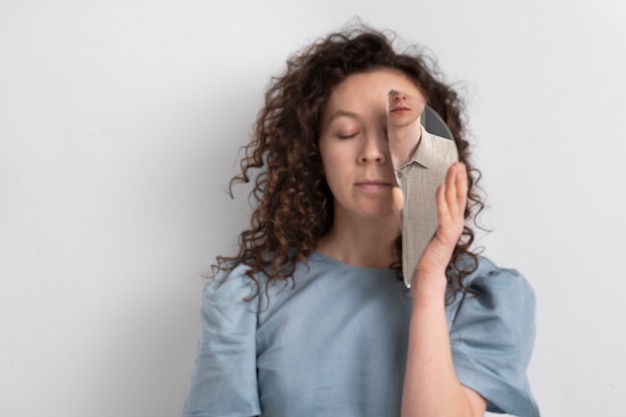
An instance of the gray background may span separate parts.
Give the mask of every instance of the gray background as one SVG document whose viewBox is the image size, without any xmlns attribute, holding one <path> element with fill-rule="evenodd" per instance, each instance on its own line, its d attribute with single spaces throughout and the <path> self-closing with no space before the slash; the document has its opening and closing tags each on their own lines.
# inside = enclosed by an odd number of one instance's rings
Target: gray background
<svg viewBox="0 0 626 417">
<path fill-rule="evenodd" d="M 626 416 L 623 302 L 625 288 L 622 241 L 626 231 L 623 213 L 625 140 L 622 126 L 626 91 L 626 3 L 620 0 L 576 1 L 402 1 L 387 5 L 372 1 L 123 1 L 3 1 L 0 9 L 0 416 L 177 416 L 187 391 L 198 329 L 201 277 L 218 253 L 230 253 L 249 213 L 245 186 L 236 190 L 236 201 L 229 200 L 224 189 L 235 170 L 238 148 L 246 142 L 270 75 L 280 72 L 288 54 L 358 15 L 376 27 L 395 29 L 401 37 L 432 48 L 446 76 L 466 95 L 476 164 L 483 170 L 488 206 L 481 223 L 494 231 L 482 234 L 479 243 L 496 263 L 521 270 L 535 288 L 538 300 L 538 340 L 528 374 L 544 416 Z"/>
</svg>

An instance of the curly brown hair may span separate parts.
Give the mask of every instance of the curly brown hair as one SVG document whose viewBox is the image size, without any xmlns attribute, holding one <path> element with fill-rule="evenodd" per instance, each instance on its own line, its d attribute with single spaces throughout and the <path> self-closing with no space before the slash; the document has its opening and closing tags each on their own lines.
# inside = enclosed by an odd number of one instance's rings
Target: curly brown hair
<svg viewBox="0 0 626 417">
<path fill-rule="evenodd" d="M 250 197 L 256 205 L 252 213 L 250 227 L 241 233 L 238 240 L 239 248 L 237 255 L 231 257 L 219 256 L 212 270 L 229 270 L 240 263 L 249 266 L 246 273 L 255 283 L 257 291 L 251 298 L 258 296 L 262 286 L 257 278 L 259 273 L 266 275 L 266 291 L 270 283 L 291 278 L 297 265 L 302 262 L 317 248 L 319 239 L 327 233 L 333 220 L 333 197 L 324 177 L 318 142 L 320 136 L 322 115 L 331 94 L 335 87 L 350 75 L 385 68 L 398 70 L 408 76 L 424 94 L 430 106 L 443 118 L 453 135 L 458 151 L 459 160 L 466 164 L 468 172 L 468 204 L 464 214 L 466 219 L 473 218 L 485 207 L 475 186 L 481 173 L 471 165 L 463 115 L 463 103 L 459 96 L 443 79 L 433 60 L 413 46 L 403 53 L 396 52 L 393 46 L 394 36 L 388 36 L 369 27 L 361 27 L 331 34 L 289 58 L 286 70 L 280 77 L 274 77 L 265 95 L 265 105 L 257 116 L 254 138 L 244 149 L 245 153 L 240 163 L 241 173 L 230 180 L 230 191 L 236 182 L 248 183 L 257 169 Z M 462 278 L 477 269 L 477 257 L 470 249 L 474 239 L 474 231 L 466 225 L 454 251 L 447 273 L 449 288 L 454 292 L 464 289 Z M 396 241 L 395 261 L 390 267 L 396 269 L 401 280 L 401 238 Z"/>
</svg>

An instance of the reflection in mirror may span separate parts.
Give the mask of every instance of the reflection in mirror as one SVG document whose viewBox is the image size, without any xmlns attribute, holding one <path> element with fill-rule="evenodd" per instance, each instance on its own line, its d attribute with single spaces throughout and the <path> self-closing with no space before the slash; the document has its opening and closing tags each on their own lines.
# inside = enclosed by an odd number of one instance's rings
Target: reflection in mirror
<svg viewBox="0 0 626 417">
<path fill-rule="evenodd" d="M 421 116 L 421 125 L 430 133 L 447 139 L 454 140 L 453 136 L 450 130 L 441 116 L 433 110 L 430 106 L 426 105 L 425 109 Z"/>
<path fill-rule="evenodd" d="M 387 135 L 396 181 L 403 194 L 404 205 L 402 211 L 402 250 L 403 274 L 405 283 L 409 288 L 418 260 L 437 229 L 436 188 L 444 182 L 448 168 L 459 158 L 453 136 L 441 117 L 421 99 L 396 90 L 390 90 L 387 99 Z"/>
<path fill-rule="evenodd" d="M 399 186 L 401 182 L 398 176 L 400 167 L 406 164 L 417 146 L 421 135 L 420 124 L 420 117 L 423 112 L 426 105 L 424 101 L 417 98 L 396 90 L 392 90 L 388 93 L 387 108 L 387 135 L 389 139 L 389 143 L 391 156 L 397 183 Z"/>
</svg>

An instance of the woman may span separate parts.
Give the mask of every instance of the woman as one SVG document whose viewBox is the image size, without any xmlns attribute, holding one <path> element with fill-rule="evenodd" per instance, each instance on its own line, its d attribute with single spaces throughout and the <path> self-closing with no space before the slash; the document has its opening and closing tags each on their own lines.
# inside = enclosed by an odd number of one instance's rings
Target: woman
<svg viewBox="0 0 626 417">
<path fill-rule="evenodd" d="M 253 170 L 260 168 L 252 194 L 257 202 L 249 229 L 240 234 L 238 255 L 218 258 L 218 273 L 205 286 L 202 310 L 202 330 L 184 416 L 447 416 L 480 416 L 487 410 L 534 417 L 539 415 L 525 376 L 534 336 L 534 295 L 525 280 L 514 270 L 501 269 L 470 251 L 474 231 L 466 224 L 483 205 L 475 191 L 475 171 L 471 166 L 461 118 L 461 102 L 453 90 L 438 79 L 423 57 L 396 53 L 385 36 L 373 30 L 360 29 L 328 36 L 290 59 L 285 73 L 272 82 L 256 124 L 256 133 L 242 161 L 242 173 L 232 180 L 248 182 Z M 409 293 L 401 279 L 401 240 L 398 216 L 402 204 L 394 178 L 386 135 L 385 105 L 391 89 L 422 97 L 443 117 L 454 136 L 460 162 L 453 165 L 437 192 L 438 230 L 417 265 Z"/>
</svg>

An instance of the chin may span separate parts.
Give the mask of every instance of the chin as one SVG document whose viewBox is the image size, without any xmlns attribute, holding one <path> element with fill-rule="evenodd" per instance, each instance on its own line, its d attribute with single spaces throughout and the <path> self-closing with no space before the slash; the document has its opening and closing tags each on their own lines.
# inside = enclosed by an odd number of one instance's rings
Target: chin
<svg viewBox="0 0 626 417">
<path fill-rule="evenodd" d="M 363 210 L 359 213 L 360 217 L 366 218 L 372 220 L 381 220 L 392 219 L 394 214 L 392 210 L 388 206 L 384 209 L 370 210 Z"/>
</svg>

